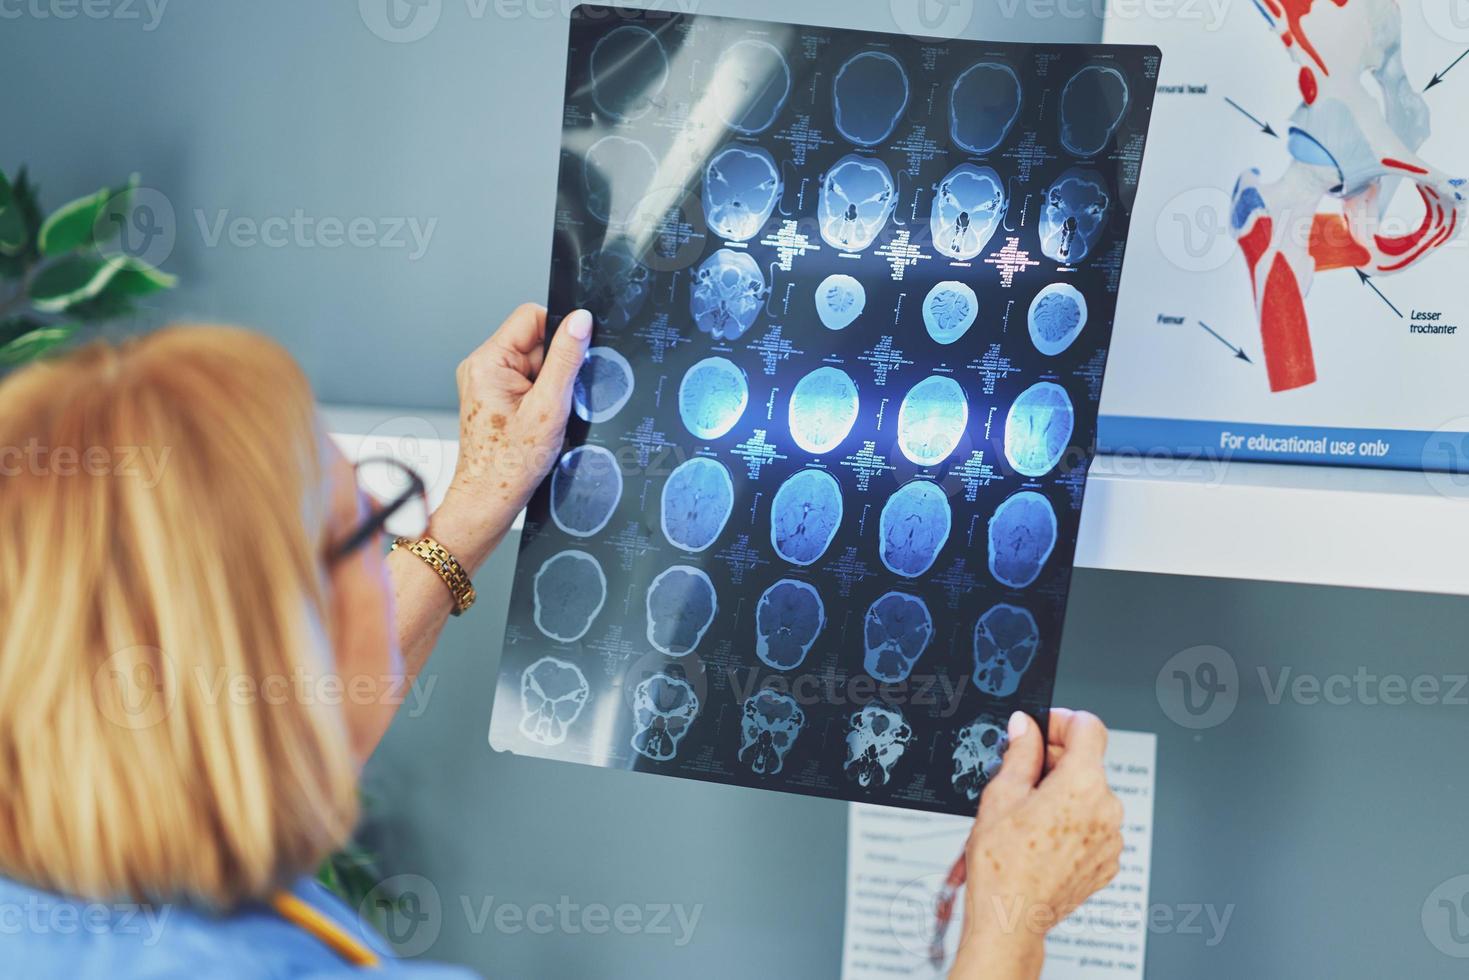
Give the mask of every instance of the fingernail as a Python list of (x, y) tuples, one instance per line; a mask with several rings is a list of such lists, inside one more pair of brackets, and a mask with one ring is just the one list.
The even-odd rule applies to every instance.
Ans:
[(1018, 739), (1024, 735), (1028, 729), (1029, 723), (1029, 717), (1022, 711), (1015, 711), (1009, 719), (1007, 728), (1008, 736), (1012, 741)]
[(567, 316), (563, 324), (572, 337), (583, 342), (591, 336), (593, 321), (591, 314), (585, 310), (576, 310)]

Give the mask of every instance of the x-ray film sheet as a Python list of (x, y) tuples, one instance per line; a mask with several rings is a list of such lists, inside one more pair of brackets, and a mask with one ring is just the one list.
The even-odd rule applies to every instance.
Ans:
[(1132, 198), (1136, 190), (1159, 59), (1155, 48), (962, 42), (583, 6), (572, 17), (549, 309), (553, 323), (580, 305), (595, 313), (594, 347), (576, 387), (568, 447), (527, 511), (490, 734), (493, 747), (526, 755), (942, 812), (970, 813), (1004, 746), (1004, 719), (1019, 707), (1043, 719), (1048, 710)]

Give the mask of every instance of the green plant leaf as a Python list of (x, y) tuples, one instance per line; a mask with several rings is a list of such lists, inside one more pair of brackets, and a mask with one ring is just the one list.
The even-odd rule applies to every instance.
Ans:
[(135, 173), (130, 176), (125, 184), (118, 188), (111, 189), (108, 197), (99, 211), (92, 229), (94, 240), (99, 243), (111, 241), (119, 235), (130, 215), (134, 193), (139, 185), (139, 175)]
[(0, 347), (0, 365), (15, 365), (36, 359), (69, 340), (75, 334), (79, 324), (60, 324), (33, 330), (14, 339)]
[(38, 318), (27, 314), (16, 314), (0, 320), (0, 347), (26, 334), (45, 326), (44, 322)]
[(119, 258), (107, 259), (91, 255), (75, 255), (64, 257), (42, 269), (32, 282), (29, 292), (34, 307), (41, 312), (56, 313), (99, 296), (109, 283), (127, 264), (127, 260)]
[(122, 264), (100, 291), (90, 298), (70, 303), (65, 308), (66, 315), (90, 322), (114, 319), (130, 314), (135, 308), (134, 299), (171, 288), (176, 284), (176, 277), (163, 272), (134, 257), (123, 257), (115, 260)]
[[(41, 215), (37, 200), (37, 189), (30, 181), (26, 170), (22, 166), (10, 188), (11, 198), (10, 206), (0, 211), (0, 265), (5, 265), (4, 274), (11, 278), (18, 278), (26, 272), (27, 263), (39, 257), (35, 245), (41, 223)], [(5, 262), (4, 259), (19, 259), (19, 262)]]
[(11, 186), (3, 171), (0, 171), (0, 209), (8, 208), (11, 204), (12, 196)]
[(38, 241), (40, 251), (43, 256), (54, 257), (73, 251), (91, 243), (93, 239), (93, 228), (111, 196), (107, 187), (95, 193), (69, 202), (51, 214), (41, 226)]
[(0, 211), (0, 254), (7, 256), (17, 256), (23, 250), (28, 238), (23, 214), (20, 208), (13, 204)]

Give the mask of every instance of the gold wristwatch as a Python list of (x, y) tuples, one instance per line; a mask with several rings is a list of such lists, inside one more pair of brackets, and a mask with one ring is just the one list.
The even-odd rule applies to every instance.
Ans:
[(476, 592), (468, 575), (455, 557), (432, 537), (425, 536), (416, 542), (404, 537), (397, 538), (392, 545), (392, 551), (402, 548), (417, 556), (434, 569), (451, 592), (455, 605), (453, 612), (455, 616), (461, 615), (471, 607), (476, 599)]

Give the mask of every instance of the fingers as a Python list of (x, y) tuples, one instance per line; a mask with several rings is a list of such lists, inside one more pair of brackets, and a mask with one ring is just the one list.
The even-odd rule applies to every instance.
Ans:
[(986, 787), (981, 801), (981, 812), (985, 815), (1007, 812), (1026, 798), (1040, 778), (1045, 754), (1045, 744), (1038, 725), (1024, 712), (1018, 711), (1011, 715), (1008, 726), (1009, 742), (999, 771)]
[(555, 331), (533, 388), (527, 397), (533, 398), (542, 406), (564, 420), (570, 408), (573, 386), (578, 372), (583, 364), (590, 341), (592, 326), (592, 315), (584, 310), (577, 310), (565, 317)]
[(546, 308), (534, 303), (525, 303), (517, 307), (489, 340), (500, 344), (505, 348), (525, 355), (531, 355), (544, 347), (547, 313)]
[(1069, 717), (1058, 718), (1056, 709), (1052, 709), (1051, 737), (1053, 743), (1061, 748), (1061, 754), (1056, 763), (1056, 769), (1070, 765), (1085, 766), (1098, 766), (1104, 761), (1108, 738), (1107, 728), (1097, 716), (1085, 711), (1068, 712)]

